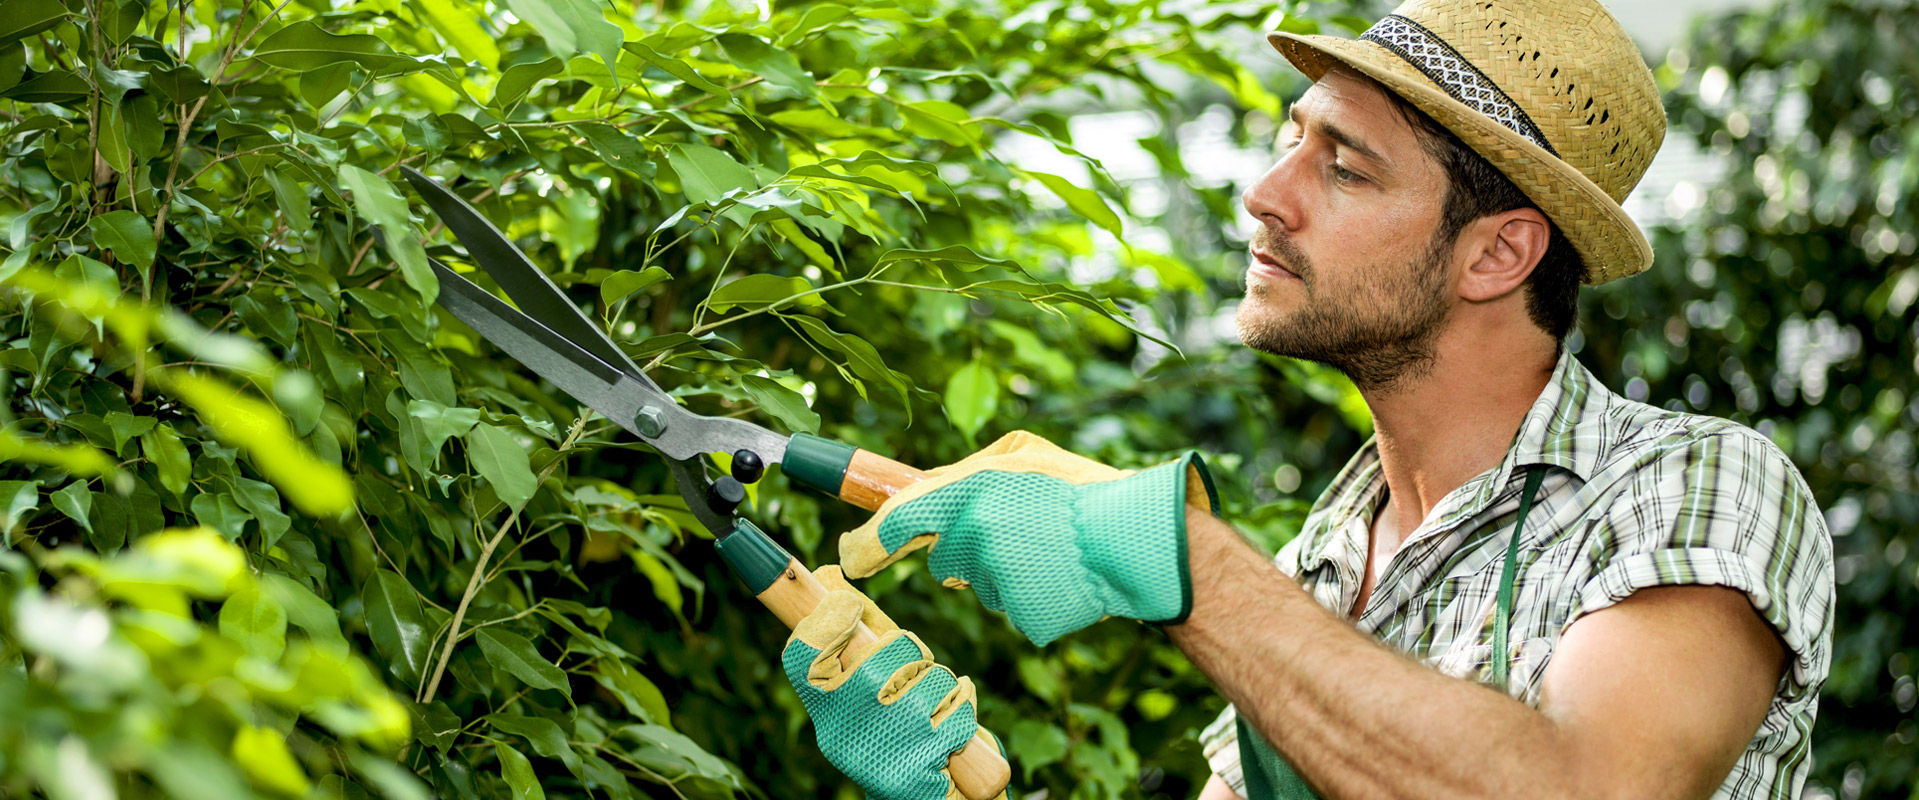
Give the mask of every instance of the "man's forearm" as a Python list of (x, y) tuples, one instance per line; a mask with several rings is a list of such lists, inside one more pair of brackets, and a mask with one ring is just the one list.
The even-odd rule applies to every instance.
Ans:
[(1187, 623), (1166, 628), (1169, 636), (1236, 706), (1240, 714), (1327, 798), (1570, 797), (1592, 784), (1577, 776), (1575, 750), (1548, 717), (1497, 692), (1432, 671), (1382, 647), (1324, 608), (1247, 544), (1226, 523), (1197, 510), (1189, 516), (1190, 560), (1194, 565), (1194, 609)]

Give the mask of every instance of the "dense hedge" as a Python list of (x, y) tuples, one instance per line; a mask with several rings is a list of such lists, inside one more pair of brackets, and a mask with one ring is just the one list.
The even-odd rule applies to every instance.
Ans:
[[(122, 794), (369, 789), (395, 795), (797, 796), (845, 791), (843, 779), (817, 753), (797, 699), (774, 668), (784, 630), (732, 584), (652, 454), (545, 386), (431, 304), (438, 290), (424, 257), (460, 259), (393, 172), (408, 163), (444, 180), (490, 216), (691, 409), (835, 436), (916, 464), (940, 464), (1019, 424), (1126, 466), (1187, 446), (1195, 422), (1224, 453), (1254, 453), (1223, 372), (1168, 358), (1164, 332), (1235, 287), (1217, 222), (1188, 251), (1126, 209), (1122, 188), (1072, 145), (1069, 115), (1121, 103), (1166, 121), (1151, 150), (1175, 173), (1187, 90), (1272, 119), (1280, 100), (1232, 58), (1269, 9), (1178, 11), (1145, 4), (899, 3), (710, 6), (510, 0), (476, 16), (446, 1), (119, 3), (5, 0), (0, 13), (0, 107), (6, 125), (0, 215), (8, 224), (3, 369), (6, 525), (0, 772), (13, 790), (110, 780)], [(864, 586), (986, 691), (984, 719), (1012, 745), (1020, 786), (1113, 797), (1146, 783), (1177, 792), (1203, 770), (1188, 736), (1221, 702), (1161, 638), (1120, 621), (1043, 652), (909, 563)], [(837, 503), (790, 490), (777, 473), (757, 488), (751, 514), (813, 564), (832, 560), (830, 535), (858, 518)], [(1227, 210), (1224, 188), (1177, 192), (1162, 217)], [(1001, 156), (1019, 142), (1052, 152), (1050, 172)], [(1322, 396), (1342, 390), (1322, 373), (1289, 367)], [(82, 646), (54, 636), (74, 625), (99, 634)], [(1155, 360), (1168, 365), (1164, 383), (1138, 383)], [(1338, 411), (1320, 409), (1321, 430), (1345, 430)], [(1254, 496), (1244, 478), (1232, 488), (1242, 511)]]

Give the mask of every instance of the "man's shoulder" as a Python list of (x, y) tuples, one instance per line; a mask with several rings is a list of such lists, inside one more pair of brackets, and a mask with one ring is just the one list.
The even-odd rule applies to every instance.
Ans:
[(1624, 475), (1679, 463), (1698, 475), (1727, 471), (1755, 471), (1789, 477), (1795, 491), (1808, 491), (1798, 468), (1780, 446), (1762, 432), (1732, 419), (1665, 408), (1616, 397), (1607, 410), (1604, 428), (1607, 456), (1600, 465), (1602, 473)]

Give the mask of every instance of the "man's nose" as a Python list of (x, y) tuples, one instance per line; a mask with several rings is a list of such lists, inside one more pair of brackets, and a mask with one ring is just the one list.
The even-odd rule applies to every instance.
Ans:
[(1296, 230), (1302, 221), (1297, 188), (1297, 176), (1293, 174), (1296, 159), (1291, 157), (1298, 152), (1296, 148), (1283, 156), (1263, 175), (1242, 192), (1242, 206), (1263, 225), (1275, 226), (1291, 231)]

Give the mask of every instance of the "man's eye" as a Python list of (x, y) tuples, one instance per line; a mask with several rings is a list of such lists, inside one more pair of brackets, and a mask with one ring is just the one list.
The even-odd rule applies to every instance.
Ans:
[(1334, 178), (1341, 183), (1354, 183), (1362, 180), (1361, 176), (1346, 169), (1335, 162), (1331, 166), (1331, 170)]

